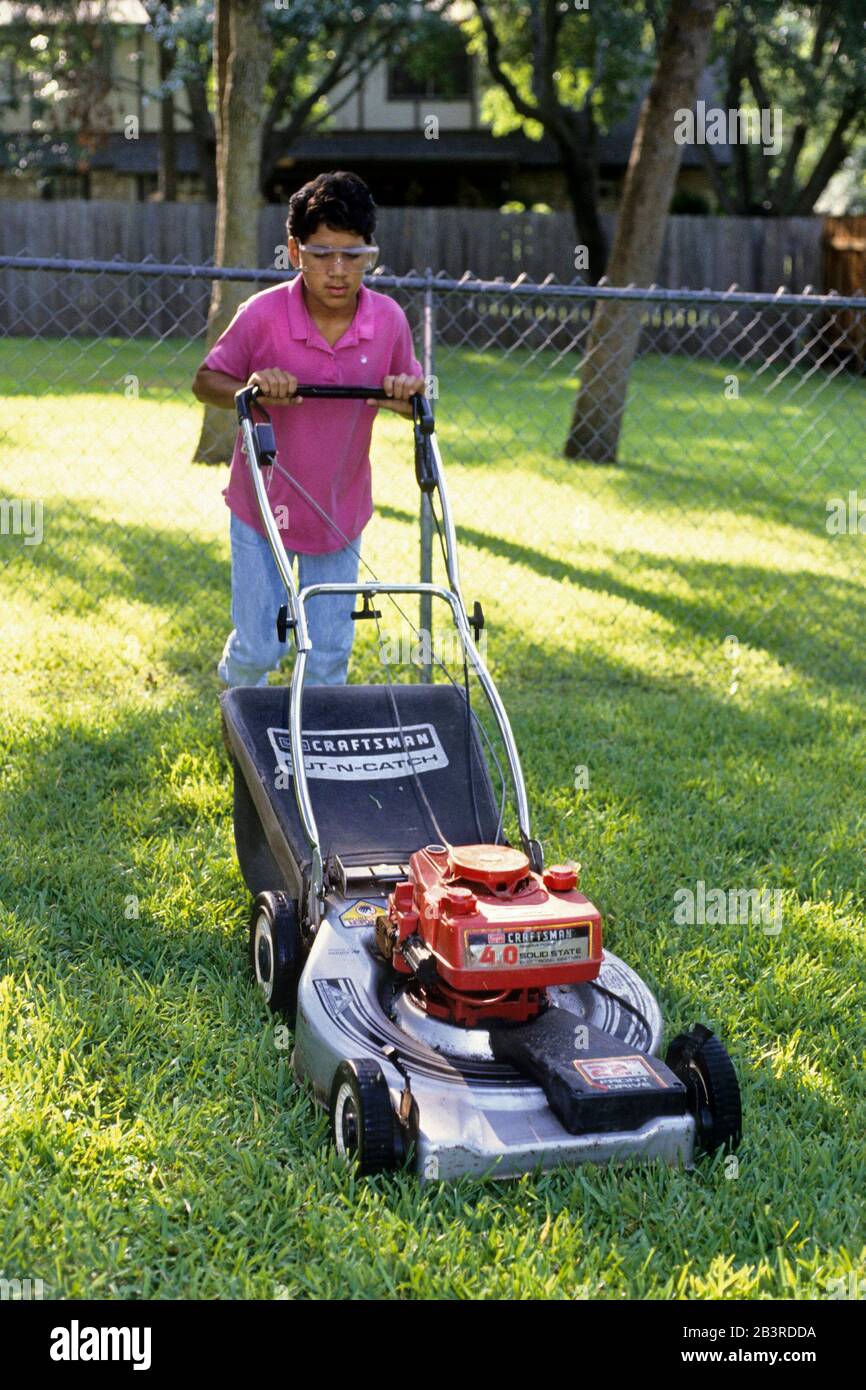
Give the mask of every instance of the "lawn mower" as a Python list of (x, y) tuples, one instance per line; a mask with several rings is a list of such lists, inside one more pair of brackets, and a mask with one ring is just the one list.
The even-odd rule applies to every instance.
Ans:
[[(261, 517), (287, 597), (275, 620), (281, 639), (295, 645), (290, 685), (233, 688), (220, 695), (224, 736), (234, 773), (234, 832), (240, 868), (253, 897), (249, 939), (250, 968), (271, 1010), (294, 1022), (293, 1072), (329, 1111), (333, 1143), (364, 1175), (407, 1165), (423, 1180), (489, 1174), (501, 1178), (578, 1162), (653, 1158), (689, 1165), (697, 1152), (736, 1146), (741, 1132), (740, 1095), (734, 1066), (720, 1041), (700, 1023), (673, 1039), (662, 1061), (662, 1018), (656, 998), (634, 970), (603, 946), (601, 913), (580, 890), (580, 866), (572, 861), (545, 866), (542, 846), (534, 836), (521, 764), (506, 711), (478, 648), (485, 616), (478, 602), (469, 616), (461, 593), (456, 542), (430, 402), (412, 397), (416, 479), (421, 492), (437, 503), (446, 583), (311, 584), (298, 591), (268, 498), (270, 469), (288, 473), (277, 458), (272, 424), (253, 386), (235, 396), (242, 438)], [(394, 683), (387, 668), (383, 683), (304, 687), (310, 602), (328, 592), (356, 595), (353, 619), (378, 621), (377, 597), (428, 595), (447, 609), (462, 647), (464, 682)], [(519, 844), (503, 834), (507, 782), (495, 744), (470, 701), (470, 664), (486, 699), (510, 775)], [(382, 388), (299, 386), (301, 398), (383, 398)], [(501, 797), (494, 795), (491, 762), (500, 772)]]

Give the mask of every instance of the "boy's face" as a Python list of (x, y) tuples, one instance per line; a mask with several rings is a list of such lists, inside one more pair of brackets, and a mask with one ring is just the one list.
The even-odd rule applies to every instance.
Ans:
[[(301, 244), (296, 237), (288, 237), (288, 247), (292, 264), (300, 269), (306, 293), (312, 301), (328, 311), (354, 303), (370, 257), (339, 254), (349, 248), (360, 248), (367, 244), (362, 236), (350, 231), (332, 228), (321, 222), (308, 236), (305, 242)], [(330, 254), (317, 254), (310, 248), (321, 248)]]

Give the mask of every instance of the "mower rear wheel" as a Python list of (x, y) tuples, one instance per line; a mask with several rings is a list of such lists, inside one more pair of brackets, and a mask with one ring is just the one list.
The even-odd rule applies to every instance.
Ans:
[(251, 971), (271, 1011), (293, 1021), (296, 1013), (298, 984), (303, 965), (304, 949), (296, 903), (287, 894), (277, 891), (267, 891), (256, 895), (250, 918), (249, 953)]
[(329, 1109), (332, 1136), (338, 1152), (347, 1162), (356, 1162), (358, 1175), (365, 1176), (392, 1169), (396, 1166), (395, 1119), (388, 1086), (380, 1066), (371, 1059), (346, 1060), (337, 1068), (331, 1088)]
[(738, 1145), (742, 1132), (742, 1114), (739, 1084), (731, 1058), (718, 1038), (704, 1025), (696, 1024), (687, 1032), (677, 1035), (670, 1044), (665, 1060), (667, 1065), (687, 1087), (689, 1108), (695, 1116), (697, 1125), (696, 1145), (704, 1152), (713, 1153), (721, 1146), (732, 1152)]

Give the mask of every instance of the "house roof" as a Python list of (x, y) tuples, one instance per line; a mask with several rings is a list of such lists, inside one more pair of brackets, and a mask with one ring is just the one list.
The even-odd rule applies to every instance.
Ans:
[[(288, 167), (300, 160), (321, 161), (324, 156), (334, 166), (361, 160), (368, 162), (421, 162), (428, 167), (431, 163), (511, 163), (537, 168), (556, 168), (562, 163), (555, 141), (548, 137), (535, 141), (518, 132), (496, 137), (488, 131), (462, 131), (448, 129), (446, 139), (431, 142), (416, 130), (352, 131), (340, 130), (298, 137), (289, 147), (281, 148), (279, 131), (273, 132), (272, 149), (278, 166)], [(618, 124), (608, 134), (598, 136), (598, 158), (601, 166), (624, 168), (628, 162), (637, 117)], [(700, 149), (688, 145), (683, 147), (682, 167), (704, 167)], [(730, 161), (730, 147), (721, 144), (713, 150), (717, 163), (726, 166)]]
[[(158, 172), (159, 138), (156, 133), (145, 133), (135, 140), (127, 140), (121, 133), (110, 133), (96, 149), (81, 152), (87, 168), (95, 170), (108, 170), (132, 175)], [(38, 152), (34, 163), (49, 170), (73, 171), (79, 168), (79, 148), (75, 143), (51, 136), (38, 143), (28, 136), (7, 134), (0, 137), (0, 167), (9, 166), (17, 162), (26, 141), (28, 152)], [(194, 137), (188, 133), (177, 133), (175, 137), (176, 153), (176, 168), (178, 173), (195, 175), (198, 171), (198, 158)], [(40, 143), (44, 148), (39, 158)]]
[[(559, 152), (551, 140), (532, 141), (518, 132), (497, 138), (484, 131), (449, 131), (447, 140), (432, 143), (415, 131), (341, 131), (299, 137), (288, 147), (281, 150), (278, 131), (273, 138), (273, 153), (277, 167), (290, 168), (299, 161), (324, 162), (333, 167), (355, 163), (422, 163), (428, 168), (436, 156), (447, 164), (512, 164), (535, 168), (558, 168)], [(158, 173), (159, 137), (155, 132), (142, 133), (137, 140), (128, 140), (119, 132), (108, 133), (104, 142), (86, 156), (90, 169), (109, 170), (129, 175)], [(602, 167), (625, 167), (631, 149), (632, 129), (626, 124), (599, 139), (599, 160)], [(198, 155), (195, 139), (189, 132), (175, 133), (177, 173), (194, 176), (198, 171)], [(46, 166), (57, 169), (77, 168), (77, 150), (53, 138), (44, 142), (55, 146), (53, 156), (45, 158)], [(0, 139), (0, 166), (17, 161), (17, 138), (9, 135)], [(701, 166), (699, 150), (686, 146), (683, 151), (683, 167)], [(730, 148), (721, 145), (713, 150), (717, 161), (726, 165), (730, 160)]]
[[(128, 140), (120, 133), (113, 133), (108, 136), (105, 144), (93, 152), (89, 161), (91, 169), (113, 170), (120, 173), (131, 174), (157, 173), (159, 165), (159, 136), (155, 133), (142, 133), (136, 140)], [(198, 156), (194, 137), (190, 133), (176, 132), (175, 137), (175, 160), (177, 173), (185, 175), (198, 173)]]
[[(561, 162), (558, 147), (549, 136), (533, 141), (519, 131), (496, 137), (488, 130), (447, 130), (445, 139), (433, 142), (416, 130), (389, 130), (333, 130), (319, 134), (303, 135), (281, 152), (279, 131), (274, 132), (272, 148), (279, 164), (290, 167), (292, 161), (303, 160), (321, 161), (324, 154), (334, 166), (361, 159), (369, 162), (416, 161), (451, 163), (466, 162), (508, 162), (536, 168), (556, 168)], [(600, 167), (621, 168), (627, 167), (644, 93), (635, 99), (627, 115), (607, 132), (596, 137)], [(720, 75), (718, 69), (706, 68), (698, 82), (698, 98), (709, 107), (719, 104)], [(703, 168), (703, 159), (698, 146), (684, 145), (681, 160), (683, 168)], [(713, 147), (715, 162), (724, 168), (731, 163), (731, 146), (726, 142)]]

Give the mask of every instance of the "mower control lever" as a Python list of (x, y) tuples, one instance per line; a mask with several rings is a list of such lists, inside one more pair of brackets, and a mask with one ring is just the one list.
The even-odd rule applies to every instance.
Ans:
[(434, 433), (435, 421), (432, 407), (427, 397), (416, 393), (411, 398), (415, 426), (425, 435)]
[(371, 602), (369, 593), (365, 592), (363, 595), (361, 610), (353, 610), (350, 615), (353, 620), (366, 619), (376, 619), (381, 618), (382, 614), (381, 610), (373, 608)]
[(425, 396), (415, 395), (411, 397), (413, 414), (413, 424), (415, 443), (415, 464), (416, 480), (422, 493), (430, 494), (437, 489), (437, 475), (431, 440), (435, 426), (432, 408)]
[(279, 609), (276, 622), (276, 629), (279, 641), (283, 643), (287, 641), (289, 630), (293, 631), (297, 625), (295, 619), (289, 619), (288, 614), (288, 606), (284, 604)]

